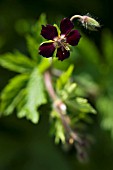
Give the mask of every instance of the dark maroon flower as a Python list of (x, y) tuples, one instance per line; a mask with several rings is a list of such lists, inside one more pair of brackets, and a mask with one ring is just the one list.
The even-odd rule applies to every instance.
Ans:
[(71, 22), (69, 18), (65, 18), (61, 21), (60, 26), (60, 30), (55, 26), (49, 25), (49, 24), (45, 26), (43, 24), (42, 27), (41, 34), (45, 39), (49, 40), (49, 41), (42, 43), (39, 48), (39, 54), (43, 56), (49, 58), (47, 57), (52, 57), (55, 50), (56, 48), (57, 50), (56, 57), (58, 57), (58, 59), (62, 61), (67, 58), (69, 57), (70, 53), (69, 45), (75, 46), (77, 45), (79, 41), (81, 36), (78, 30), (71, 30), (74, 28), (74, 24)]

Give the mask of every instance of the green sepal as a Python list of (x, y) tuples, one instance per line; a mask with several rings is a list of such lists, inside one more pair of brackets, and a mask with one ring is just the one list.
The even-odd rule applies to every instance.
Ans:
[(59, 37), (61, 33), (61, 32), (59, 28), (56, 24), (52, 25), (55, 26), (57, 30), (58, 34)]
[(70, 65), (66, 72), (62, 73), (60, 77), (58, 79), (56, 83), (56, 87), (57, 91), (62, 90), (60, 89), (64, 88), (65, 85), (68, 81), (73, 71), (74, 67), (73, 65)]

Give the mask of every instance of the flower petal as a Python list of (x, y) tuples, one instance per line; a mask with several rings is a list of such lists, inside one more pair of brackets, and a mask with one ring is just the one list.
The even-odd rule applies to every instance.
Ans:
[(61, 22), (60, 24), (61, 34), (66, 34), (70, 32), (74, 27), (74, 25), (70, 20), (69, 18), (64, 18)]
[(42, 25), (41, 35), (46, 39), (51, 40), (52, 40), (56, 37), (58, 36), (57, 28), (54, 26), (47, 24), (46, 26)]
[(43, 57), (47, 57), (47, 58), (52, 56), (55, 50), (55, 46), (54, 46), (53, 42), (48, 43), (50, 42), (46, 43), (42, 43), (39, 48), (39, 54), (43, 56)]
[(66, 39), (67, 43), (68, 43), (73, 46), (77, 45), (81, 37), (80, 32), (79, 34), (78, 30), (72, 30), (66, 37)]
[(57, 56), (59, 61), (60, 60), (63, 61), (65, 59), (69, 57), (70, 53), (70, 51), (65, 49), (64, 47), (59, 47), (57, 50), (56, 58)]

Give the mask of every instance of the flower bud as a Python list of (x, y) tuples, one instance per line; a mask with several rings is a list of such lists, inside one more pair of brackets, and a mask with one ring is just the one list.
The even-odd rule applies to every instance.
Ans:
[(85, 15), (83, 16), (81, 16), (79, 20), (85, 28), (91, 30), (92, 31), (96, 31), (99, 27), (100, 29), (100, 25), (98, 21), (97, 21), (93, 18), (89, 16)]
[(99, 29), (97, 28), (100, 28), (100, 26), (99, 22), (95, 20), (95, 19), (90, 16), (86, 15), (83, 16), (79, 15), (75, 15), (71, 17), (70, 20), (73, 21), (75, 19), (79, 19), (79, 20), (85, 28), (91, 30), (91, 31), (95, 31)]

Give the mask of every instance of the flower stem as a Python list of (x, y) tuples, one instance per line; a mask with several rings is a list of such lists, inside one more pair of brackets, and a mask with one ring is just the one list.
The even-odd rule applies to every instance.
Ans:
[(54, 102), (56, 99), (57, 98), (55, 93), (51, 82), (52, 82), (51, 77), (49, 71), (46, 71), (44, 74), (44, 78), (46, 87), (48, 92), (50, 96), (53, 100)]
[(71, 17), (70, 20), (71, 21), (73, 21), (75, 19), (82, 19), (82, 16), (80, 15), (75, 15)]
[(68, 115), (66, 113), (66, 105), (59, 99), (58, 98), (56, 94), (52, 85), (52, 81), (50, 72), (48, 71), (46, 71), (44, 75), (44, 79), (45, 83), (48, 93), (52, 99), (54, 104), (54, 107), (57, 112), (58, 113), (59, 113), (60, 118), (64, 127), (64, 128), (69, 135), (72, 140), (73, 138), (74, 143), (75, 141), (81, 143), (81, 139), (77, 136), (79, 135), (75, 133), (72, 129), (69, 124), (70, 123), (70, 119)]

